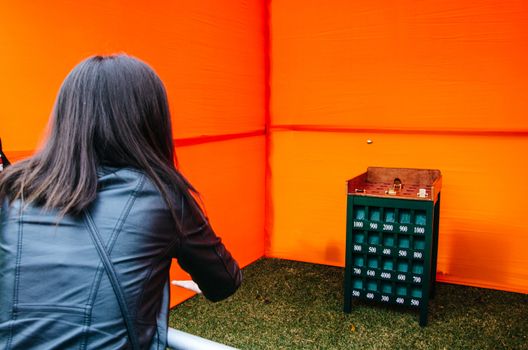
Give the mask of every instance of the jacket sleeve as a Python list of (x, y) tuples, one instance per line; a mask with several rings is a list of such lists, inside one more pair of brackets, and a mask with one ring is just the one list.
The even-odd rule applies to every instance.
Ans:
[(234, 293), (240, 285), (242, 280), (242, 273), (237, 263), (223, 244), (220, 238), (216, 236), (209, 223), (202, 220), (198, 220), (193, 217), (182, 215), (182, 229), (183, 231), (179, 244), (176, 245), (174, 254), (183, 270), (190, 274), (194, 282), (196, 282), (206, 298), (214, 302), (222, 300), (228, 297)]
[(4, 168), (10, 164), (9, 160), (8, 160), (6, 155), (3, 153), (2, 148), (1, 137), (0, 139), (0, 156), (2, 159), (2, 161)]

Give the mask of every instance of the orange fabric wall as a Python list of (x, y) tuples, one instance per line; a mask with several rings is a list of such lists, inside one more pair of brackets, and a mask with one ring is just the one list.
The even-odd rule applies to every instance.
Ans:
[[(528, 292), (528, 254), (523, 250), (528, 244), (523, 215), (528, 192), (522, 175), (527, 171), (522, 152), (528, 145), (528, 65), (528, 4), (523, 0), (401, 1), (273, 1), (271, 7), (271, 46), (268, 52), (265, 2), (199, 1), (110, 1), (76, 2), (55, 0), (26, 2), (5, 1), (0, 3), (0, 132), (6, 152), (13, 160), (25, 157), (35, 149), (43, 132), (56, 93), (64, 76), (79, 60), (91, 54), (124, 51), (139, 57), (153, 65), (167, 85), (182, 170), (202, 192), (211, 221), (244, 266), (266, 253), (271, 256), (343, 266), (344, 260), (345, 230), (345, 180), (363, 172), (368, 165), (437, 168), (444, 174), (439, 255), (439, 280), (523, 292)], [(271, 54), (271, 106), (267, 106), (268, 88), (266, 57)], [(191, 295), (173, 288), (173, 304)], [(270, 186), (265, 209), (264, 176)], [(173, 268), (172, 277), (182, 278), (182, 271)], [(271, 134), (264, 138), (266, 122)], [(272, 154), (267, 164), (266, 156), (269, 146)], [(264, 219), (268, 236), (264, 238)], [(366, 145), (368, 137), (375, 143)]]
[[(327, 1), (271, 1), (271, 124), (272, 136), (271, 175), (272, 225), (267, 254), (272, 256), (342, 266), (344, 262), (345, 232), (346, 180), (366, 171), (367, 166), (439, 168), (443, 174), (443, 184), (438, 267), (438, 280), (528, 293), (528, 234), (524, 215), (528, 193), (524, 177), (528, 170), (524, 154), (528, 148), (528, 3), (522, 0), (352, 1), (331, 0)], [(367, 145), (369, 137), (374, 143)]]
[[(264, 139), (265, 109), (264, 8), (260, 2), (236, 2), (224, 0), (188, 1), (135, 1), (107, 0), (89, 1), (0, 1), (0, 134), (6, 154), (14, 161), (32, 153), (41, 141), (58, 88), (66, 75), (81, 59), (94, 54), (124, 52), (139, 57), (153, 66), (166, 84), (173, 119), (174, 137), (181, 146), (176, 149), (184, 172), (200, 191), (214, 227), (243, 267), (263, 255), (264, 247)], [(174, 287), (172, 305), (190, 295)], [(173, 267), (172, 277), (182, 277), (182, 271)]]

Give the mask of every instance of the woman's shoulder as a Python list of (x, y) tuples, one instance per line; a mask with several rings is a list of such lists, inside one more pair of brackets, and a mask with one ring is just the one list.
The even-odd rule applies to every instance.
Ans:
[(138, 178), (143, 176), (146, 174), (140, 169), (135, 168), (128, 166), (124, 167), (120, 167), (104, 165), (97, 168), (97, 174), (99, 179), (103, 179), (107, 177), (117, 177)]
[(102, 166), (97, 169), (98, 183), (98, 192), (112, 192), (117, 191), (120, 189), (128, 191), (137, 195), (141, 192), (152, 192), (150, 193), (158, 196), (159, 192), (143, 170), (130, 167), (124, 167)]
[[(110, 195), (114, 195), (125, 192), (136, 197), (141, 197), (158, 198), (160, 201), (163, 198), (159, 189), (155, 184), (143, 170), (131, 167), (124, 167), (102, 166), (97, 169), (98, 179), (98, 194), (105, 196), (105, 192)], [(174, 197), (179, 197), (179, 193), (173, 193)], [(172, 189), (177, 192), (176, 188)]]

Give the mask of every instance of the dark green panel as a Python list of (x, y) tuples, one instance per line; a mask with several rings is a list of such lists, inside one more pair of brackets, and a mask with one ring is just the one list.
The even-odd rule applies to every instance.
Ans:
[(436, 202), (429, 200), (414, 200), (394, 198), (370, 197), (364, 194), (360, 195), (349, 194), (347, 204), (347, 226), (345, 278), (345, 311), (350, 313), (353, 299), (357, 299), (416, 308), (420, 310), (420, 324), (425, 327), (427, 320), (427, 304), (434, 291), (437, 253), (440, 195)]

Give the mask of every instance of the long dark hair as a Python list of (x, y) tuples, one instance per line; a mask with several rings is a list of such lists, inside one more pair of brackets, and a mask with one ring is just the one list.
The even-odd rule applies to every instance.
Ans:
[(41, 150), (29, 159), (11, 165), (0, 175), (0, 199), (7, 197), (10, 202), (20, 198), (25, 204), (35, 203), (46, 209), (58, 209), (61, 214), (78, 214), (96, 198), (98, 177), (97, 170), (98, 166), (131, 167), (143, 170), (157, 187), (170, 209), (174, 220), (179, 224), (174, 202), (177, 189), (191, 205), (191, 211), (206, 218), (194, 198), (197, 192), (176, 168), (170, 114), (164, 85), (155, 72), (146, 64), (135, 58), (121, 54), (108, 56), (93, 56), (79, 63), (68, 75), (60, 88), (52, 114), (49, 137)]

